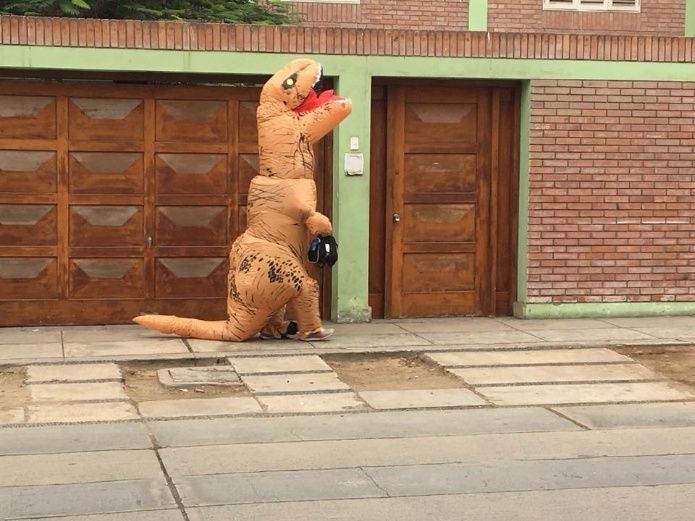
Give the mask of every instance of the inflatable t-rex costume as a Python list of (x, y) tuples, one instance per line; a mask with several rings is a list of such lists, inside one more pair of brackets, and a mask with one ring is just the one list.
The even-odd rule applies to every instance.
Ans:
[(252, 179), (249, 190), (247, 229), (232, 245), (229, 258), (227, 321), (204, 321), (173, 316), (146, 315), (135, 318), (135, 322), (152, 329), (194, 338), (235, 341), (242, 341), (260, 334), (265, 338), (282, 338), (287, 333), (291, 323), (284, 320), (285, 306), (291, 307), (297, 321), (291, 325), (299, 339), (324, 339), (328, 333), (322, 328), (319, 312), (318, 283), (308, 275), (305, 267), (308, 245), (313, 237), (332, 235), (332, 225), (327, 217), (316, 211), (316, 186), (313, 178), (314, 162), (312, 146), (341, 122), (351, 111), (351, 100), (334, 96), (332, 90), (321, 92), (322, 69), (319, 63), (305, 58), (288, 63), (263, 86), (257, 113), (259, 151), (259, 174)]

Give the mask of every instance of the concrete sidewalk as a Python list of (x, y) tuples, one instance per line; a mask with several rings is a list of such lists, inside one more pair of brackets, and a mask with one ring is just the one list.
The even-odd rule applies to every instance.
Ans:
[(224, 356), (245, 356), (287, 354), (308, 354), (389, 351), (501, 350), (646, 345), (687, 345), (695, 342), (695, 316), (672, 317), (585, 319), (521, 320), (509, 317), (497, 318), (464, 318), (377, 320), (368, 324), (333, 324), (337, 331), (333, 338), (326, 342), (310, 343), (294, 341), (252, 341), (237, 343), (184, 339), (152, 332), (138, 326), (103, 326), (0, 328), (0, 364), (16, 364), (65, 362), (142, 360)]
[[(187, 340), (162, 336), (132, 326), (0, 329), (0, 365), (24, 394), (22, 404), (0, 412), (0, 520), (125, 521), (309, 521), (461, 521), (691, 521), (695, 494), (695, 396), (691, 389), (675, 383), (610, 348), (628, 345), (688, 345), (695, 341), (695, 316), (640, 319), (524, 321), (507, 318), (379, 321), (362, 325), (338, 325), (334, 340), (314, 345), (298, 342), (252, 342), (241, 344)], [(154, 360), (155, 365), (204, 357), (234, 369), (246, 388), (243, 394), (226, 397), (193, 396), (189, 399), (134, 398), (127, 386), (124, 368), (135, 360)], [(457, 382), (452, 388), (363, 389), (341, 376), (326, 353), (380, 353), (408, 351)], [(0, 379), (0, 400), (13, 381)]]

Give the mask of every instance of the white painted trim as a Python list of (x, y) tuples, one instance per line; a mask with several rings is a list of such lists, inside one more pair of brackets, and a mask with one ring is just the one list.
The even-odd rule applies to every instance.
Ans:
[(608, 11), (615, 12), (624, 12), (637, 13), (641, 12), (641, 0), (635, 0), (635, 6), (627, 6), (615, 5), (613, 0), (602, 0), (602, 4), (594, 5), (581, 4), (581, 0), (554, 0), (552, 4), (550, 0), (543, 0), (543, 10), (561, 10), (587, 12), (595, 12), (599, 11), (604, 12)]

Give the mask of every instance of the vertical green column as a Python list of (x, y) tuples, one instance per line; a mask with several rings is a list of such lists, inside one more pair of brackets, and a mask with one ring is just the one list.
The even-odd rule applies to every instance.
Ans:
[(517, 236), (517, 291), (516, 302), (514, 306), (514, 315), (519, 316), (524, 316), (527, 299), (528, 261), (528, 241), (529, 161), (531, 100), (530, 91), (531, 90), (530, 81), (524, 81), (522, 85), (520, 119), (519, 178), (518, 227)]
[(468, 31), (478, 31), (487, 32), (488, 28), (488, 0), (469, 0), (468, 25)]
[(685, 25), (685, 37), (695, 37), (695, 0), (686, 0)]
[[(340, 76), (337, 83), (338, 94), (352, 99), (352, 114), (340, 124), (334, 135), (333, 223), (335, 235), (339, 245), (339, 260), (333, 268), (332, 279), (332, 318), (339, 322), (365, 322), (371, 320), (371, 309), (368, 304), (369, 246), (369, 219), (370, 201), (369, 178), (371, 100), (371, 78), (367, 72), (356, 68)], [(349, 176), (345, 175), (345, 157), (346, 153), (359, 153), (363, 155), (364, 166), (363, 175)], [(358, 138), (359, 150), (351, 150), (350, 142), (352, 138)]]

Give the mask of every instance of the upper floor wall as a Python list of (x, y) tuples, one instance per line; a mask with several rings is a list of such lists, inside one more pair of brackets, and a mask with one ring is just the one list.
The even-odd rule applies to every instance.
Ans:
[[(544, 9), (544, 0), (475, 0), (479, 4), (488, 3), (488, 30), (498, 32), (557, 32), (678, 36), (685, 35), (686, 0), (637, 0), (639, 6), (638, 11), (580, 11), (569, 8)], [(373, 28), (427, 30), (468, 30), (469, 2), (474, 0), (445, 0), (425, 2), (418, 0), (291, 0), (304, 25), (319, 27)], [(559, 4), (563, 0), (551, 0)]]

